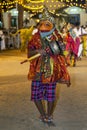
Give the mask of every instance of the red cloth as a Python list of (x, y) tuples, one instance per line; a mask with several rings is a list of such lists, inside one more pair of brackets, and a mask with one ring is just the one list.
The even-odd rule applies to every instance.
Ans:
[[(46, 83), (57, 82), (69, 84), (70, 82), (70, 76), (68, 72), (65, 64), (65, 60), (63, 56), (61, 55), (50, 55), (50, 58), (54, 59), (53, 60), (53, 74), (51, 75), (47, 78), (46, 79), (42, 73), (41, 77), (40, 81), (41, 79), (41, 81)], [(36, 74), (36, 73), (40, 73), (40, 69), (42, 60), (41, 56), (35, 59), (30, 62), (30, 69), (28, 74), (28, 78), (34, 80), (35, 80)], [(39, 49), (43, 48), (42, 47), (42, 45), (41, 38), (39, 32), (37, 32), (32, 38), (30, 42), (29, 40), (28, 49), (29, 53), (32, 49), (33, 51)], [(61, 36), (59, 35), (57, 31), (54, 32), (57, 34), (58, 38), (58, 40), (62, 40)], [(54, 36), (52, 36), (51, 39), (56, 40), (56, 37)], [(30, 55), (29, 56), (30, 58)]]
[(66, 50), (70, 52), (73, 52), (76, 56), (78, 54), (78, 50), (80, 43), (80, 42), (79, 38), (76, 38), (74, 42), (74, 38), (73, 40), (72, 36), (70, 36), (69, 32), (66, 37)]

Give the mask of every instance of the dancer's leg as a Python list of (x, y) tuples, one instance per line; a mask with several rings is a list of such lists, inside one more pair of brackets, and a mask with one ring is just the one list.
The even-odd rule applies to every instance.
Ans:
[(50, 101), (52, 102), (48, 101), (47, 104), (47, 113), (48, 117), (51, 117), (53, 115), (54, 107), (54, 101)]
[(41, 115), (42, 116), (46, 116), (43, 104), (41, 100), (37, 101), (34, 101), (35, 104), (38, 110)]
[(47, 105), (47, 114), (48, 118), (47, 116), (47, 122), (48, 126), (55, 126), (55, 123), (53, 121), (53, 114), (54, 108), (55, 104), (54, 106), (54, 101), (49, 102), (48, 100)]

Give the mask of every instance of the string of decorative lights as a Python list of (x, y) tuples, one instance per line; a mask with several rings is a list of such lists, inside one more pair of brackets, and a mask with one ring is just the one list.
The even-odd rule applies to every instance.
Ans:
[(38, 1), (34, 0), (33, 1), (31, 0), (25, 0), (28, 2), (35, 4), (39, 3), (43, 3), (45, 1), (43, 0), (36, 0)]
[[(65, 6), (65, 4), (61, 4), (60, 6), (60, 4), (56, 4), (56, 2), (54, 5), (51, 4), (55, 1), (53, 0), (48, 1), (50, 0), (36, 0), (38, 1), (34, 0), (26, 0), (26, 3), (25, 0), (16, 0), (12, 1), (8, 0), (11, 2), (5, 2), (7, 1), (0, 2), (1, 9), (5, 8), (4, 7), (8, 9), (9, 9), (13, 7), (15, 7), (13, 6), (17, 3), (21, 5), (25, 8), (33, 11), (41, 11), (43, 8), (44, 2), (48, 4), (49, 4), (50, 9), (52, 6), (56, 7), (57, 9), (57, 7), (60, 8)], [(86, 5), (87, 1), (87, 0), (85, 0), (85, 2), (83, 5), (84, 0), (55, 0), (57, 3), (58, 1), (61, 2), (66, 3), (66, 6), (69, 7), (73, 6), (80, 7), (86, 9), (87, 7), (87, 3)]]

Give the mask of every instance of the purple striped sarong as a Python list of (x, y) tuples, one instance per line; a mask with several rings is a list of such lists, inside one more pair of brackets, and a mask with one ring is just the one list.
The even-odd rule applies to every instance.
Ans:
[(31, 92), (31, 99), (32, 101), (41, 100), (54, 101), (55, 99), (55, 93), (56, 83), (46, 83), (44, 84), (40, 81), (32, 81)]

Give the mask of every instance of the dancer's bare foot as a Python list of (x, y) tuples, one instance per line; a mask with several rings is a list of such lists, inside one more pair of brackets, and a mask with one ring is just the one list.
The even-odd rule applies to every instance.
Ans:
[(67, 83), (67, 87), (70, 87), (71, 83), (69, 83), (71, 82)]
[(53, 121), (53, 116), (50, 116), (49, 118), (48, 116), (47, 123), (49, 127), (54, 126), (55, 127), (56, 126), (54, 122)]
[(39, 118), (41, 122), (46, 123), (47, 123), (47, 119), (46, 116), (42, 116), (42, 114)]

